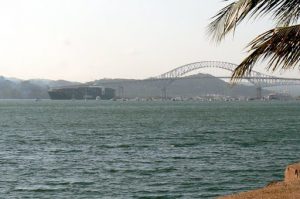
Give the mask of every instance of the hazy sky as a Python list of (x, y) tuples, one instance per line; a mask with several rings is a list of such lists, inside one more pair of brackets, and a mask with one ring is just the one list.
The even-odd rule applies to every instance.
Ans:
[[(81, 81), (88, 81), (103, 78), (145, 78), (158, 75), (176, 67), (192, 62), (207, 60), (217, 60), (238, 63), (246, 55), (245, 48), (246, 44), (259, 33), (272, 27), (272, 22), (267, 20), (255, 22), (251, 20), (239, 27), (234, 38), (230, 35), (224, 42), (219, 45), (209, 41), (206, 30), (209, 20), (219, 9), (225, 5), (221, 0), (25, 0), (0, 0), (0, 56), (0, 75), (25, 79), (34, 78), (63, 79)], [(299, 76), (299, 70), (284, 74), (286, 76)], [(264, 66), (257, 67), (257, 71), (264, 71)]]

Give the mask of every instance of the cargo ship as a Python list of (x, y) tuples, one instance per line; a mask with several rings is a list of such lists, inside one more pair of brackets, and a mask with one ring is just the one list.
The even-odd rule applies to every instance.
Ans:
[(100, 100), (98, 99), (105, 100), (109, 100), (115, 98), (115, 89), (111, 88), (108, 88), (100, 86), (92, 86), (80, 85), (78, 86), (71, 86), (54, 88), (50, 88), (48, 91), (49, 97), (53, 100)]

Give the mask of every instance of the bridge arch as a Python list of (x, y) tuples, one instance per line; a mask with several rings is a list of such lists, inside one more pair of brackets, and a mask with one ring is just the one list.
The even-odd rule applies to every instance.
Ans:
[(177, 78), (181, 77), (186, 74), (192, 71), (203, 68), (218, 68), (226, 70), (233, 72), (237, 65), (232, 63), (227, 62), (209, 61), (203, 61), (199, 62), (195, 62), (183, 65), (172, 70), (157, 76), (157, 78)]
[[(204, 68), (218, 68), (223, 69), (228, 71), (233, 72), (234, 70), (238, 65), (229, 62), (213, 61), (202, 61), (200, 62), (195, 62), (183, 65), (172, 70), (162, 74), (156, 77), (156, 78), (163, 79), (173, 79), (182, 77), (187, 74), (193, 71)], [(264, 75), (255, 71), (252, 71), (248, 76), (247, 74), (245, 79), (246, 79), (251, 83), (255, 85), (257, 85), (257, 83), (251, 79), (246, 77), (255, 75), (256, 77), (259, 76), (266, 76), (268, 75)]]
[[(154, 79), (167, 79), (174, 80), (182, 77), (190, 72), (203, 68), (218, 68), (233, 72), (234, 70), (238, 65), (232, 63), (219, 61), (201, 61), (183, 65), (153, 78)], [(242, 78), (248, 81), (257, 87), (269, 87), (287, 85), (300, 85), (300, 83), (299, 79), (283, 78), (267, 75), (261, 73), (253, 70), (249, 73), (247, 74)]]

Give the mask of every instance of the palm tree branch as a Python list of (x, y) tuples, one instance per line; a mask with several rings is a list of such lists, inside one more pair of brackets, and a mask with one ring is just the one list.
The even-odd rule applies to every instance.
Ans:
[(278, 26), (285, 26), (296, 23), (300, 16), (300, 0), (236, 0), (227, 6), (222, 9), (212, 18), (212, 22), (208, 26), (208, 34), (210, 34), (215, 41), (221, 41), (229, 32), (233, 32), (240, 23), (244, 19), (248, 16), (252, 17), (254, 16), (259, 17), (271, 13), (274, 20), (277, 21)]
[(274, 71), (279, 67), (283, 69), (288, 69), (296, 67), (300, 60), (300, 25), (293, 25), (295, 26), (283, 27), (279, 27), (268, 31), (260, 35), (251, 42), (248, 46), (250, 49), (250, 55), (244, 59), (242, 63), (234, 70), (232, 77), (232, 82), (240, 78), (246, 74), (250, 73), (253, 67), (258, 61), (262, 60), (268, 60), (269, 65), (266, 69)]
[(261, 0), (239, 0), (230, 4), (222, 9), (212, 18), (212, 22), (208, 25), (208, 34), (211, 34), (213, 39), (219, 41), (220, 41), (224, 38), (226, 34), (235, 29), (238, 24), (250, 13)]
[(296, 23), (298, 21), (300, 14), (300, 8), (299, 3), (300, 5), (300, 0), (264, 0), (266, 1), (259, 3), (254, 11), (254, 13), (258, 13), (260, 15), (265, 15), (273, 12), (272, 16), (275, 21), (277, 21), (278, 25), (286, 26), (292, 24)]

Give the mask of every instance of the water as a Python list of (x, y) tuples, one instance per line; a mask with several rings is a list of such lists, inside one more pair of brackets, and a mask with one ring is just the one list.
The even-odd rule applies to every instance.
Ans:
[(201, 102), (129, 102), (69, 101), (9, 101), (0, 101), (0, 198), (212, 198), (221, 195), (253, 189), (264, 186), (270, 181), (282, 179), (284, 167), (288, 164), (299, 161), (300, 139), (300, 102), (215, 102), (211, 103)]

